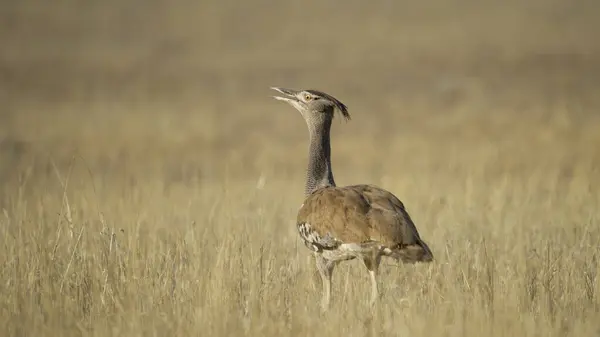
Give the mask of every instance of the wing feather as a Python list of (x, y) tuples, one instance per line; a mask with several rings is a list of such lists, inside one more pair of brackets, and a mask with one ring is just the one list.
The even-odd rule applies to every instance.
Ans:
[(331, 249), (342, 243), (361, 243), (371, 241), (377, 241), (386, 246), (401, 246), (413, 244), (420, 240), (415, 226), (400, 200), (390, 192), (372, 185), (353, 185), (342, 187), (328, 187), (320, 189), (307, 196), (298, 213), (297, 220), (299, 231), (305, 242), (309, 236), (302, 233), (301, 227), (308, 223), (311, 229), (320, 239), (327, 238), (327, 240), (316, 244)]

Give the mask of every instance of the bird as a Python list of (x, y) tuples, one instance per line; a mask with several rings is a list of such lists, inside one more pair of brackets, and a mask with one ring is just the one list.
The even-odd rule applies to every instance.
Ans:
[(312, 89), (300, 90), (278, 87), (270, 87), (280, 94), (272, 97), (290, 105), (300, 112), (308, 127), (310, 141), (303, 203), (297, 212), (296, 223), (297, 231), (305, 246), (312, 251), (322, 282), (321, 310), (326, 312), (330, 307), (332, 296), (332, 275), (335, 267), (339, 262), (357, 259), (362, 260), (369, 274), (371, 291), (369, 303), (372, 309), (379, 297), (378, 284), (378, 272), (382, 257), (390, 257), (402, 263), (432, 262), (434, 257), (430, 248), (421, 238), (414, 223), (404, 205), (393, 193), (372, 184), (362, 184), (343, 186), (337, 186), (334, 179), (331, 160), (330, 131), (336, 108), (347, 121), (351, 119), (347, 106), (331, 95), (321, 91)]

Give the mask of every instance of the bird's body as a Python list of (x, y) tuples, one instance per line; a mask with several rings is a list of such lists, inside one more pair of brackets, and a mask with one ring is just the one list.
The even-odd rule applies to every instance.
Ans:
[(298, 232), (305, 245), (315, 254), (316, 263), (322, 278), (324, 290), (322, 304), (324, 308), (328, 308), (331, 297), (331, 281), (333, 269), (338, 262), (357, 258), (362, 260), (369, 271), (372, 286), (371, 305), (375, 302), (378, 295), (376, 275), (382, 256), (388, 256), (407, 263), (433, 261), (433, 255), (427, 245), (421, 238), (413, 222), (401, 201), (390, 192), (376, 186), (366, 184), (338, 187), (335, 183), (331, 166), (330, 131), (334, 108), (339, 109), (345, 118), (350, 119), (346, 106), (332, 96), (316, 90), (298, 90), (279, 88), (272, 88), (287, 96), (274, 98), (287, 102), (300, 111), (308, 125), (310, 137), (309, 158), (304, 201), (297, 214), (297, 226)]
[[(407, 262), (419, 261), (423, 255), (430, 254), (428, 247), (423, 243), (410, 217), (401, 201), (390, 192), (372, 185), (352, 185), (352, 186), (320, 188), (307, 196), (297, 215), (297, 225), (302, 239), (307, 247), (314, 251), (334, 260), (345, 260), (360, 256), (348, 256), (356, 248), (356, 254), (360, 255), (369, 250), (380, 250), (379, 254), (395, 257)], [(352, 246), (344, 246), (345, 243)]]

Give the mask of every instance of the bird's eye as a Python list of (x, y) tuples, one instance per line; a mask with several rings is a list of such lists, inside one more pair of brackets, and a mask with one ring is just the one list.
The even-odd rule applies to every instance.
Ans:
[(306, 101), (308, 101), (312, 99), (311, 95), (307, 94), (306, 93), (304, 97)]

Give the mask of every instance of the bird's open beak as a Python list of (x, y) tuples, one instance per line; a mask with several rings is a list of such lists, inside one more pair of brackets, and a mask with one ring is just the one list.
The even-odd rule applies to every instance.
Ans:
[(280, 96), (273, 96), (275, 99), (288, 102), (297, 102), (298, 100), (295, 95), (299, 92), (296, 90), (283, 88), (275, 87), (271, 87), (271, 89), (275, 90), (284, 95), (286, 95), (284, 97)]

